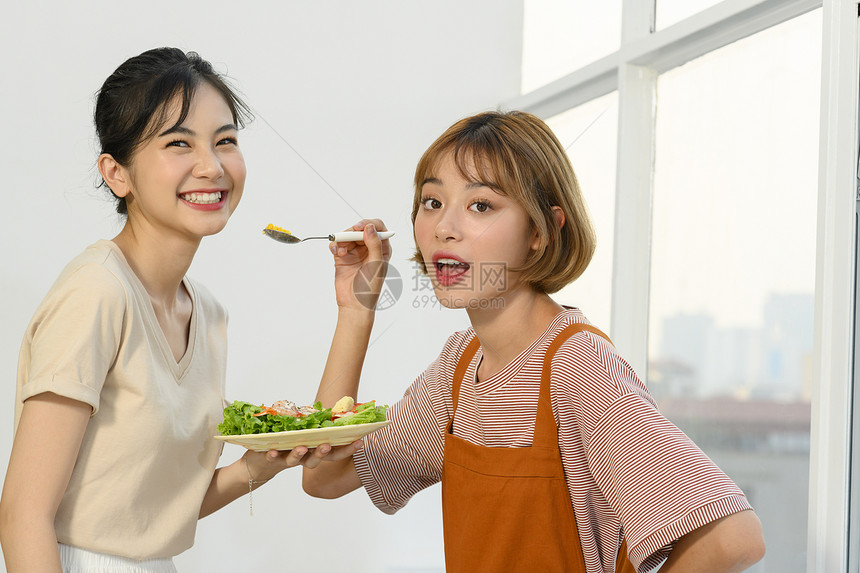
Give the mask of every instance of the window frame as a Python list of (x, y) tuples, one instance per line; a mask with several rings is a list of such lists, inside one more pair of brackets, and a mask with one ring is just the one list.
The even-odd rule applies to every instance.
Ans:
[[(617, 51), (540, 88), (503, 103), (504, 108), (525, 110), (547, 118), (618, 90), (618, 126), (611, 332), (615, 345), (644, 380), (647, 369), (652, 200), (655, 140), (656, 84), (659, 75), (720, 48), (818, 8), (823, 8), (821, 93), (813, 362), (813, 391), (811, 407), (807, 572), (830, 572), (856, 570), (860, 561), (860, 535), (849, 535), (849, 524), (860, 529), (860, 477), (851, 482), (852, 433), (860, 440), (860, 425), (852, 422), (853, 399), (860, 413), (860, 397), (853, 394), (855, 337), (854, 332), (858, 250), (857, 223), (860, 219), (860, 168), (858, 164), (858, 97), (860, 32), (858, 28), (858, 0), (726, 0), (664, 29), (655, 31), (655, 0), (623, 0), (621, 45)], [(854, 458), (855, 476), (860, 474), (860, 454)]]

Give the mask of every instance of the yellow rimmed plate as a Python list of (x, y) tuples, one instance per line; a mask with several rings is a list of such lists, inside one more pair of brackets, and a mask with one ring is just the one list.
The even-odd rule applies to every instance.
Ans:
[(239, 445), (253, 451), (284, 450), (290, 450), (298, 446), (305, 446), (311, 448), (327, 443), (333, 446), (349, 444), (364, 436), (389, 424), (391, 422), (386, 420), (381, 422), (350, 425), (280, 432), (223, 436), (219, 435), (213, 437), (219, 440)]

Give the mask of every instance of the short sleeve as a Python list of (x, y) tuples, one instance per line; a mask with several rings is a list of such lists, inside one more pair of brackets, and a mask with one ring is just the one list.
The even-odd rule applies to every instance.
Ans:
[(418, 492), (439, 482), (441, 478), (445, 435), (452, 410), (450, 384), (456, 362), (462, 350), (464, 337), (459, 332), (451, 337), (440, 355), (413, 383), (398, 402), (389, 407), (386, 415), (392, 424), (365, 437), (365, 446), (354, 455), (356, 470), (364, 487), (374, 504), (383, 512), (392, 514), (402, 508)]
[(626, 537), (631, 560), (642, 568), (653, 567), (667, 557), (674, 541), (694, 530), (719, 518), (751, 508), (741, 490), (682, 432), (639, 395), (627, 394), (617, 399), (606, 411), (599, 421), (591, 440), (588, 455), (594, 478), (609, 503), (620, 518)]
[(594, 554), (615, 556), (620, 542), (619, 529), (624, 533), (631, 562), (641, 571), (652, 570), (668, 556), (676, 540), (690, 532), (719, 518), (751, 508), (741, 490), (678, 428), (662, 415), (642, 382), (609, 342), (591, 333), (583, 332), (573, 336), (561, 346), (553, 360), (554, 407), (559, 426), (559, 436), (568, 484), (578, 524), (588, 541), (582, 545)]
[(126, 296), (123, 286), (115, 276), (102, 265), (92, 263), (83, 265), (58, 281), (42, 302), (28, 328), (22, 349), (22, 359), (20, 367), (25, 369), (22, 389), (19, 398), (20, 402), (43, 392), (50, 392), (89, 404), (95, 413), (99, 406), (99, 396), (108, 371), (114, 364), (121, 339), (126, 306)]

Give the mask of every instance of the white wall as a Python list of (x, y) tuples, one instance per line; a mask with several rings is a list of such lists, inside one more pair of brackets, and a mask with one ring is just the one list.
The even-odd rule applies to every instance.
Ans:
[[(448, 333), (467, 324), (464, 313), (423, 308), (412, 281), (410, 212), (412, 171), (423, 149), (453, 121), (517, 95), (520, 84), (522, 0), (404, 2), (376, 0), (357, 2), (156, 2), (129, 4), (92, 0), (72, 3), (5, 3), (0, 12), (0, 109), (4, 110), (0, 157), (4, 187), (0, 212), (0, 239), (9, 254), (0, 276), (0, 389), (8, 422), (0, 425), (0, 470), (4, 475), (12, 440), (12, 419), (17, 353), (28, 319), (63, 265), (89, 243), (115, 235), (121, 225), (102, 191), (94, 189), (96, 148), (91, 121), (93, 94), (107, 75), (125, 59), (153, 46), (170, 45), (196, 51), (233, 77), (258, 118), (240, 137), (249, 171), (244, 200), (225, 231), (203, 243), (190, 274), (206, 283), (231, 311), (228, 398), (260, 402), (284, 398), (307, 402), (314, 396), (335, 318), (330, 257), (324, 241), (288, 247), (264, 239), (259, 229), (271, 222), (303, 235), (337, 231), (364, 216), (382, 217), (395, 232), (393, 264), (404, 278), (404, 293), (397, 305), (379, 314), (360, 396), (393, 403), (412, 379), (434, 358)], [(299, 488), (300, 471), (290, 471), (255, 493), (255, 516), (249, 517), (246, 497), (200, 523), (196, 545), (176, 560), (182, 571), (250, 571), (252, 567), (280, 563), (274, 570), (302, 569), (315, 562), (348, 566), (352, 573), (442, 571), (439, 487), (421, 493), (399, 514), (391, 518), (374, 509), (362, 490), (332, 503), (306, 497)], [(242, 450), (228, 445), (223, 460), (229, 464)]]

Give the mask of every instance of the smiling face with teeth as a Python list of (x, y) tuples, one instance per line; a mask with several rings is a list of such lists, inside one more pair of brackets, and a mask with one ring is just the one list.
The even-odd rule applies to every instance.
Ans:
[(129, 167), (124, 170), (125, 185), (114, 192), (127, 198), (129, 221), (140, 229), (153, 228), (170, 231), (196, 241), (222, 230), (241, 199), (246, 173), (245, 163), (237, 142), (238, 130), (229, 107), (222, 94), (206, 82), (202, 82), (195, 91), (187, 117), (177, 125), (179, 106), (176, 102), (163, 128), (136, 151)]
[[(520, 268), (539, 241), (528, 214), (519, 203), (494, 189), (494, 183), (464, 177), (448, 153), (421, 186), (420, 206), (415, 216), (414, 227), (416, 242), (425, 259), (425, 263), (438, 300), (447, 307), (474, 309), (493, 307), (486, 301), (491, 299), (506, 298), (520, 290), (519, 273), (512, 270)], [(481, 270), (491, 267), (505, 274), (503, 281), (496, 274), (491, 282)]]

